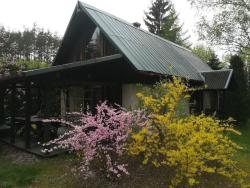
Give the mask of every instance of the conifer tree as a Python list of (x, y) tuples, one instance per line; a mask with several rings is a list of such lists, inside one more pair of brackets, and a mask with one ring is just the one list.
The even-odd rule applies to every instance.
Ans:
[(229, 89), (226, 94), (226, 98), (225, 105), (224, 110), (225, 108), (225, 115), (228, 116), (232, 117), (241, 123), (245, 123), (249, 117), (249, 104), (250, 100), (249, 99), (249, 95), (247, 87), (247, 76), (244, 62), (242, 60), (238, 55), (235, 55), (231, 57), (230, 62), (230, 68), (233, 69), (233, 74)]
[(223, 67), (221, 62), (220, 61), (218, 57), (215, 53), (212, 53), (212, 57), (209, 59), (208, 64), (213, 70), (219, 70)]
[(150, 7), (148, 12), (145, 12), (145, 17), (144, 21), (146, 26), (148, 27), (149, 32), (153, 33), (173, 42), (186, 47), (188, 47), (191, 45), (187, 42), (189, 37), (185, 37), (186, 33), (187, 32), (183, 32), (183, 27), (184, 26), (179, 23), (178, 14), (177, 14), (173, 5), (170, 0), (155, 0)]

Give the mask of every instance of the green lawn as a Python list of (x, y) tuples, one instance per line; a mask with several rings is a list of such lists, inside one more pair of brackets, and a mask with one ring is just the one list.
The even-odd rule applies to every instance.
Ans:
[[(132, 169), (130, 169), (131, 175), (118, 182), (113, 182), (109, 181), (101, 174), (97, 175), (98, 178), (93, 178), (81, 184), (72, 174), (70, 166), (72, 162), (70, 156), (65, 155), (49, 159), (44, 159), (34, 164), (26, 164), (14, 165), (11, 161), (7, 161), (0, 155), (0, 188), (49, 188), (47, 187), (58, 188), (68, 187), (72, 188), (76, 187), (93, 188), (104, 188), (108, 187), (112, 188), (119, 187), (134, 187), (138, 188), (143, 187), (149, 188), (156, 187), (165, 187), (166, 183), (170, 177), (167, 176), (167, 172), (160, 169), (154, 170), (156, 169), (142, 167), (132, 164)], [(236, 157), (239, 163), (239, 166), (245, 170), (249, 175), (246, 179), (246, 183), (250, 185), (250, 122), (249, 126), (241, 129), (242, 135), (240, 136), (231, 135), (231, 138), (243, 147), (242, 151), (239, 152)], [(221, 186), (223, 185), (214, 185), (213, 187)], [(216, 184), (216, 180), (213, 181)], [(223, 186), (225, 188), (228, 186)]]
[(247, 126), (245, 126), (239, 130), (242, 134), (241, 136), (233, 135), (231, 135), (231, 138), (237, 143), (241, 146), (244, 148), (237, 154), (236, 158), (239, 163), (239, 166), (243, 169), (249, 174), (247, 178), (246, 179), (246, 183), (250, 185), (250, 121)]
[(40, 174), (40, 169), (39, 169), (36, 167), (29, 165), (16, 165), (10, 164), (10, 163), (5, 161), (1, 161), (0, 170), (0, 187), (6, 188), (13, 187), (25, 187), (34, 181), (36, 177)]
[(54, 187), (75, 187), (72, 183), (73, 177), (67, 174), (70, 170), (69, 165), (71, 164), (69, 156), (61, 156), (57, 157), (48, 159), (43, 159), (36, 163), (32, 164), (14, 164), (10, 161), (5, 161), (7, 160), (0, 157), (0, 188), (18, 188), (37, 187), (41, 188)]

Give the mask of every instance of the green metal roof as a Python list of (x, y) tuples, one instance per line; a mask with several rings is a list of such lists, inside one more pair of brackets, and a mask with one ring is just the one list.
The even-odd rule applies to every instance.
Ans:
[(158, 36), (148, 32), (142, 29), (135, 27), (131, 24), (112, 15), (108, 13), (104, 12), (84, 3), (79, 2), (78, 7), (87, 14), (94, 23), (99, 27), (109, 40), (113, 43), (138, 71), (152, 72), (169, 75), (174, 75), (182, 77), (193, 80), (204, 81), (204, 78), (200, 72), (211, 71), (211, 69), (207, 64), (203, 62), (189, 50), (175, 44)]
[(232, 75), (233, 71), (232, 69), (227, 69), (229, 70), (221, 70), (206, 72), (202, 72), (203, 77), (204, 75), (206, 86), (207, 86), (206, 89), (209, 90), (224, 90), (228, 88)]
[[(53, 73), (59, 71), (77, 68), (95, 63), (98, 63), (126, 57), (132, 66), (138, 71), (151, 72), (166, 75), (174, 75), (193, 80), (201, 81), (207, 84), (209, 89), (227, 89), (229, 83), (232, 75), (232, 70), (213, 71), (210, 67), (196, 56), (189, 50), (142, 29), (138, 28), (127, 22), (108, 13), (104, 12), (82, 2), (78, 2), (75, 12), (72, 17), (70, 23), (74, 22), (72, 18), (79, 15), (79, 12), (83, 11), (85, 16), (88, 16), (101, 30), (110, 41), (114, 45), (119, 49), (121, 54), (114, 55), (109, 57), (104, 57), (81, 62), (77, 62), (60, 65), (56, 60), (55, 66), (48, 68), (22, 72), (14, 75), (0, 75), (0, 82), (9, 80), (26, 78), (44, 74)], [(65, 51), (62, 50), (62, 46), (67, 46), (71, 47), (68, 42), (72, 39), (72, 32), (69, 32), (71, 24), (69, 24), (60, 48), (58, 49), (57, 57), (60, 51), (62, 55)], [(80, 22), (74, 26), (73, 31), (77, 30), (77, 26), (82, 23)]]

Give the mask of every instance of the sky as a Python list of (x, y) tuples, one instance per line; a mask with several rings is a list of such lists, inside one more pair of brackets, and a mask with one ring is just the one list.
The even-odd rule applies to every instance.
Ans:
[[(35, 22), (39, 27), (47, 29), (53, 32), (56, 32), (59, 36), (63, 36), (64, 33), (74, 9), (77, 2), (77, 0), (0, 0), (0, 25), (2, 25), (6, 28), (12, 30), (22, 30), (26, 27), (31, 28)], [(147, 29), (143, 23), (144, 13), (150, 6), (152, 0), (82, 0), (82, 1), (95, 7), (110, 13), (127, 21), (132, 23), (134, 22), (138, 22), (142, 24), (142, 28)], [(195, 31), (195, 27), (197, 19), (196, 11), (193, 9), (191, 7), (187, 0), (172, 0), (175, 6), (176, 10), (179, 15), (180, 22), (184, 24), (183, 27), (184, 31), (188, 31), (188, 35), (191, 35), (190, 41), (195, 44), (199, 43), (197, 35)]]

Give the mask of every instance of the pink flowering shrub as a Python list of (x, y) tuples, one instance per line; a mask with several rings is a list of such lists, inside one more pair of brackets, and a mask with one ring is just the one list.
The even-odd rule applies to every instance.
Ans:
[[(58, 138), (46, 144), (47, 146), (56, 144), (55, 149), (60, 148), (66, 148), (71, 150), (77, 153), (77, 155), (81, 157), (81, 162), (80, 169), (86, 177), (91, 174), (91, 163), (95, 158), (104, 165), (99, 169), (105, 170), (108, 177), (112, 176), (119, 177), (125, 174), (129, 174), (126, 168), (127, 164), (123, 164), (119, 159), (124, 155), (126, 149), (125, 145), (133, 124), (142, 125), (145, 121), (145, 117), (141, 111), (131, 112), (127, 111), (119, 106), (115, 108), (111, 106), (108, 106), (106, 102), (96, 106), (96, 113), (94, 114), (90, 112), (84, 113), (73, 113), (73, 115), (78, 116), (77, 121), (74, 117), (74, 122), (63, 121), (65, 120), (60, 120), (60, 122), (70, 126), (72, 129)], [(57, 120), (49, 120), (52, 121), (59, 121)]]

